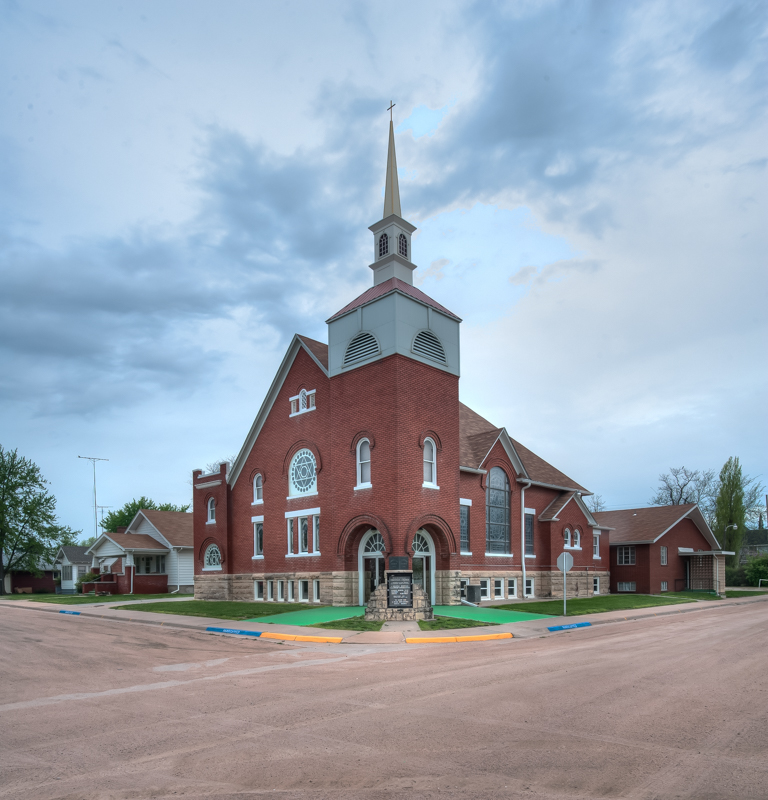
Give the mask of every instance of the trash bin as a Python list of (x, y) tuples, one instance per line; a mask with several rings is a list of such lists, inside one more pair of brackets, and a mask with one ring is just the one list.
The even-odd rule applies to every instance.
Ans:
[(466, 600), (471, 603), (478, 604), (481, 602), (481, 587), (479, 584), (477, 585), (468, 584), (466, 587)]

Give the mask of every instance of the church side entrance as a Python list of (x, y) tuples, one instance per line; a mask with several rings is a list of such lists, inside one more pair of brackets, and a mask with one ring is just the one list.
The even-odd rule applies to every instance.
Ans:
[(366, 605), (373, 591), (385, 581), (385, 545), (383, 537), (379, 531), (372, 529), (361, 540), (358, 557), (359, 587), (359, 605)]
[(415, 533), (412, 544), (413, 554), (412, 562), (413, 576), (413, 583), (422, 587), (427, 595), (431, 604), (434, 605), (435, 599), (435, 552), (434, 543), (430, 534), (425, 529), (421, 529)]

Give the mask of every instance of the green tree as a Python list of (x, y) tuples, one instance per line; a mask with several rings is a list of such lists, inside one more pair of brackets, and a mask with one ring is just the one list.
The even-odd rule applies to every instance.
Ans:
[(738, 563), (739, 552), (746, 525), (745, 486), (745, 480), (738, 457), (730, 457), (721, 470), (719, 478), (719, 489), (715, 503), (713, 531), (724, 550), (735, 551), (736, 555), (728, 557), (728, 563), (735, 567)]
[(68, 527), (58, 524), (55, 513), (56, 500), (46, 488), (48, 482), (43, 477), (39, 467), (30, 460), (19, 455), (17, 451), (4, 450), (0, 444), (0, 594), (5, 594), (5, 576), (8, 571), (29, 571), (39, 575), (39, 564), (41, 560), (52, 562), (61, 546), (75, 544), (78, 531), (74, 532)]
[(104, 516), (100, 523), (100, 525), (104, 531), (115, 531), (119, 527), (128, 526), (139, 511), (143, 509), (154, 510), (185, 512), (189, 510), (190, 505), (175, 505), (171, 503), (163, 503), (159, 504), (149, 498), (143, 496), (126, 503), (123, 507)]
[(760, 578), (768, 582), (768, 555), (761, 556), (749, 559), (745, 567), (745, 575), (750, 586), (758, 586)]

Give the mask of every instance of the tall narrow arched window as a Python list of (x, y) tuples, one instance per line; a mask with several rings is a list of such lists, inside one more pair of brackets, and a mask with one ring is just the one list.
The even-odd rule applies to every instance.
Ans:
[(493, 467), (488, 476), (486, 494), (486, 553), (510, 553), (510, 486), (506, 473), (499, 467)]
[(253, 503), (255, 504), (263, 502), (263, 479), (261, 474), (257, 474), (254, 478), (253, 483)]
[(436, 471), (436, 449), (434, 441), (430, 438), (425, 438), (423, 448), (423, 485), (428, 486), (437, 486)]
[(299, 411), (306, 411), (308, 407), (307, 394), (306, 390), (302, 389), (299, 396)]
[(408, 259), (408, 243), (405, 234), (401, 233), (398, 238), (398, 254)]
[(357, 487), (366, 487), (371, 485), (371, 451), (369, 439), (362, 439), (357, 446)]
[(389, 251), (388, 236), (385, 232), (379, 237), (379, 248), (378, 246), (379, 258), (380, 258), (388, 254)]
[(564, 532), (564, 547), (571, 547), (572, 545), (571, 532), (569, 528), (566, 528)]
[(207, 505), (207, 523), (214, 523), (216, 518), (215, 515), (216, 507), (215, 498), (209, 498)]

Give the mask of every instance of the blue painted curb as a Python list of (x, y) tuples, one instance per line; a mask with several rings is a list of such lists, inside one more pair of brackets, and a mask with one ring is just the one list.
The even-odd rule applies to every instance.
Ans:
[(563, 625), (548, 627), (548, 631), (557, 631), (584, 627), (591, 626), (591, 622), (581, 622), (579, 623), (575, 623)]
[(73, 615), (79, 615), (82, 613), (78, 611), (62, 610), (61, 610), (58, 612), (62, 614)]
[(205, 631), (219, 632), (224, 633), (244, 635), (258, 637), (262, 634), (258, 631), (229, 628), (211, 627), (207, 627)]

